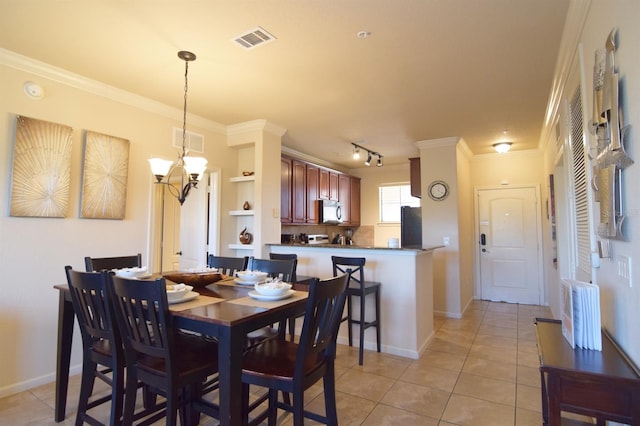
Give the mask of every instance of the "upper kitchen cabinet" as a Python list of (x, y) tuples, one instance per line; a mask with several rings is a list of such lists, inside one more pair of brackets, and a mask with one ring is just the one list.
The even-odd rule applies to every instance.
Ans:
[(306, 182), (307, 178), (306, 169), (306, 164), (301, 161), (293, 159), (291, 162), (292, 178), (292, 201), (291, 205), (292, 209), (292, 223), (307, 223), (307, 187)]
[(281, 159), (281, 189), (280, 202), (281, 200), (280, 215), (281, 223), (290, 223), (292, 220), (292, 160), (283, 156)]
[(344, 205), (343, 218), (345, 226), (358, 226), (360, 222), (360, 179), (346, 174), (293, 158), (282, 157), (281, 190), (281, 224), (319, 224), (319, 199), (340, 201)]
[(318, 203), (319, 195), (319, 167), (308, 163), (306, 166), (306, 193), (307, 223), (316, 224), (319, 222), (319, 201)]
[(339, 179), (339, 175), (337, 172), (331, 171), (327, 169), (319, 168), (319, 199), (334, 200), (338, 201), (339, 197), (338, 190)]
[(421, 184), (420, 157), (414, 158), (409, 158), (410, 164), (410, 192), (413, 197), (421, 198)]

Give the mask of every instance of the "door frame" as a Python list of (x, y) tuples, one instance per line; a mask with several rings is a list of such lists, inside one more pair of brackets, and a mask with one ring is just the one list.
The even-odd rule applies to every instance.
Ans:
[(530, 188), (534, 189), (535, 193), (537, 209), (536, 220), (536, 225), (537, 229), (536, 238), (538, 247), (537, 254), (538, 263), (537, 267), (538, 271), (538, 305), (548, 305), (546, 289), (544, 285), (543, 275), (544, 270), (542, 250), (544, 250), (542, 235), (542, 215), (540, 197), (540, 184), (517, 184), (515, 185), (508, 185), (478, 186), (474, 187), (474, 234), (473, 241), (475, 242), (474, 255), (474, 299), (481, 300), (482, 292), (481, 283), (481, 254), (479, 240), (480, 231), (479, 226), (479, 191), (486, 190), (495, 190), (518, 189)]

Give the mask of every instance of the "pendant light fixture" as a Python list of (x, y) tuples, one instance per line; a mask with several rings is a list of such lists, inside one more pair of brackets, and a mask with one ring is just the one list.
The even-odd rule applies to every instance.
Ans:
[[(170, 160), (166, 160), (159, 158), (153, 158), (148, 160), (150, 164), (152, 173), (156, 178), (156, 184), (164, 184), (168, 186), (169, 192), (177, 198), (182, 206), (192, 188), (197, 188), (197, 183), (202, 177), (206, 169), (207, 161), (205, 157), (196, 157), (190, 156), (186, 144), (186, 124), (187, 104), (188, 82), (188, 63), (197, 59), (194, 53), (186, 51), (178, 51), (178, 57), (185, 61), (184, 107), (183, 112), (182, 148), (176, 163)], [(180, 171), (180, 190), (171, 184), (171, 175), (179, 169)], [(166, 181), (163, 180), (167, 177)]]

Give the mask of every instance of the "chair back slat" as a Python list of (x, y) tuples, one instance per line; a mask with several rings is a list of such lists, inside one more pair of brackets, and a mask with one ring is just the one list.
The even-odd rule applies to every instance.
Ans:
[(85, 267), (87, 272), (109, 270), (126, 268), (131, 267), (141, 267), (142, 265), (141, 255), (139, 252), (137, 255), (113, 257), (97, 258), (93, 258), (88, 256), (84, 258), (85, 262)]
[(295, 271), (295, 260), (281, 260), (259, 259), (250, 256), (247, 269), (261, 271), (267, 273), (269, 277), (277, 277), (287, 282), (291, 282)]
[(241, 271), (247, 269), (248, 260), (249, 258), (247, 256), (239, 258), (237, 257), (228, 257), (209, 255), (208, 258), (208, 267), (213, 268), (218, 268), (220, 272), (228, 276), (235, 276), (236, 271)]
[(345, 303), (346, 296), (345, 292), (349, 276), (345, 274), (325, 280), (313, 279), (310, 285), (310, 289), (305, 312), (304, 321), (296, 358), (296, 374), (302, 375), (305, 368), (309, 367), (309, 362), (316, 361), (319, 365), (327, 357), (334, 357), (337, 334)]

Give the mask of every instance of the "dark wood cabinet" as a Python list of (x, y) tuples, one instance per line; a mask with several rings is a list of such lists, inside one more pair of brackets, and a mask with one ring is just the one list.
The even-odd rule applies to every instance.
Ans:
[(350, 195), (350, 225), (355, 226), (360, 226), (360, 219), (361, 211), (360, 207), (361, 201), (360, 195), (361, 183), (360, 178), (351, 176), (350, 181), (351, 188)]
[(342, 216), (343, 221), (343, 225), (351, 224), (351, 176), (342, 174), (338, 176), (338, 200), (342, 203), (343, 207)]
[(307, 214), (306, 223), (317, 224), (319, 221), (319, 205), (318, 201), (319, 197), (319, 167), (311, 164), (306, 164), (306, 202)]
[(360, 179), (352, 176), (297, 159), (282, 156), (281, 195), (281, 223), (298, 224), (319, 224), (319, 199), (334, 200), (344, 203), (343, 220), (343, 226), (358, 226), (360, 222)]
[(280, 217), (281, 223), (291, 223), (292, 219), (292, 179), (291, 160), (282, 156), (281, 161), (281, 198)]
[(421, 184), (420, 157), (414, 158), (409, 158), (410, 164), (410, 192), (413, 197), (421, 198)]
[(306, 223), (307, 219), (307, 211), (306, 206), (307, 202), (306, 193), (306, 163), (294, 159), (291, 161), (292, 177), (292, 223)]

